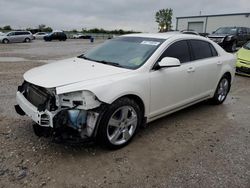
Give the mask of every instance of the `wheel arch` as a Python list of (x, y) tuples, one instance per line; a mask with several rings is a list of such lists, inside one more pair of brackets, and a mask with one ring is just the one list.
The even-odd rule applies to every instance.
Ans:
[(230, 72), (225, 72), (222, 77), (225, 76), (228, 78), (229, 78), (230, 84), (232, 80), (232, 76)]
[(134, 94), (128, 94), (123, 96), (122, 96), (117, 99), (118, 100), (122, 98), (126, 98), (125, 97), (133, 100), (138, 104), (140, 109), (142, 112), (143, 118), (145, 115), (145, 105), (142, 99), (138, 96)]

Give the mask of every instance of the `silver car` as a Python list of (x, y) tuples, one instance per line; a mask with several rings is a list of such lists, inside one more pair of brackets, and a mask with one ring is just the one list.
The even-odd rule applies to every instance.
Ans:
[(33, 35), (34, 37), (34, 39), (43, 39), (45, 35), (46, 36), (49, 34), (45, 32), (38, 32)]
[(27, 31), (13, 31), (9, 32), (1, 36), (0, 37), (0, 42), (2, 43), (6, 43), (6, 44), (10, 42), (32, 42), (30, 41), (34, 39), (34, 38), (31, 32)]

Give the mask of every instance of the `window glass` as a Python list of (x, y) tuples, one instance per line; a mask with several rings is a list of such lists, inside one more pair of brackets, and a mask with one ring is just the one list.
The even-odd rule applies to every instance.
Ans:
[(21, 32), (15, 32), (15, 35), (21, 35)]
[(209, 44), (211, 49), (212, 55), (213, 56), (218, 56), (218, 53), (212, 44)]
[(191, 40), (190, 42), (192, 49), (194, 57), (193, 56), (194, 60), (195, 60), (208, 58), (213, 56), (212, 51), (210, 45), (210, 43), (204, 41), (198, 40)]
[(79, 56), (81, 57), (89, 60), (94, 61), (101, 63), (111, 64), (119, 66), (130, 69), (135, 69), (143, 65), (157, 49), (165, 40), (165, 39), (150, 38), (138, 37), (117, 37), (117, 38), (109, 40), (102, 44), (92, 49), (83, 56)]
[(165, 51), (160, 59), (160, 60), (165, 57), (171, 57), (179, 59), (180, 62), (182, 63), (189, 62), (191, 60), (190, 55), (189, 49), (187, 41), (183, 40), (184, 41), (180, 41), (176, 42), (167, 48), (166, 51)]

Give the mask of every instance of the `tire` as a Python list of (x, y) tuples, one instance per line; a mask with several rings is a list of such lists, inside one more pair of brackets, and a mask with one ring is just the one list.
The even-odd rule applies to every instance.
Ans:
[(49, 137), (51, 135), (52, 129), (48, 127), (43, 127), (38, 124), (33, 124), (33, 130), (36, 136), (41, 137)]
[(118, 149), (123, 147), (130, 143), (136, 133), (142, 122), (142, 114), (140, 110), (139, 106), (135, 101), (128, 98), (122, 98), (117, 100), (109, 106), (106, 109), (102, 116), (97, 133), (97, 141), (103, 146), (109, 149)]
[(225, 100), (230, 90), (231, 85), (230, 83), (231, 81), (229, 77), (225, 75), (220, 79), (220, 80), (217, 87), (214, 95), (212, 99), (211, 100), (212, 103), (217, 105), (222, 104)]
[(8, 44), (9, 42), (9, 40), (8, 39), (4, 39), (1, 41), (5, 44)]
[(31, 41), (30, 38), (25, 38), (24, 42), (29, 43)]

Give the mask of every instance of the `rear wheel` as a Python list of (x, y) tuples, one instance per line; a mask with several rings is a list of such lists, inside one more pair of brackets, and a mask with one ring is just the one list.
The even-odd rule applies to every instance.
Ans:
[(31, 40), (29, 38), (25, 38), (24, 42), (29, 43)]
[(211, 99), (214, 104), (222, 104), (225, 100), (227, 96), (230, 89), (230, 78), (228, 76), (224, 75), (221, 79), (218, 85), (213, 98)]
[(116, 101), (108, 107), (106, 111), (102, 117), (98, 131), (97, 138), (100, 143), (101, 144), (111, 149), (118, 149), (125, 146), (126, 145), (130, 142), (135, 135), (142, 121), (142, 115), (139, 107), (137, 103), (134, 101), (128, 98), (121, 98)]
[(5, 44), (8, 44), (9, 42), (9, 40), (7, 39), (3, 39), (3, 41), (1, 41)]

